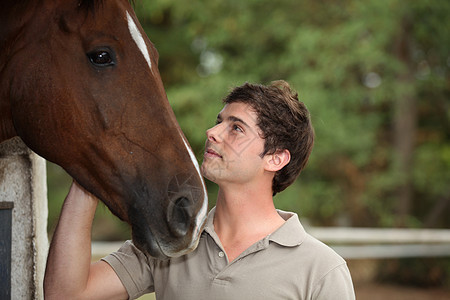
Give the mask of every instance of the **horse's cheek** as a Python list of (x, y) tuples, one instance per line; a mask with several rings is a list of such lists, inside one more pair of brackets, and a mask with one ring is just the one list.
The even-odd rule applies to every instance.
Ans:
[[(48, 79), (49, 74), (45, 72), (41, 72), (41, 68), (37, 67), (33, 69), (28, 70), (34, 74), (41, 73), (40, 76), (35, 76), (32, 81), (26, 76), (19, 78), (15, 78), (14, 83), (16, 92), (11, 99), (11, 112), (13, 117), (15, 129), (17, 133), (31, 149), (42, 156), (46, 156), (55, 152), (53, 148), (58, 144), (52, 136), (53, 131), (58, 125), (54, 123), (57, 118), (51, 116), (57, 112), (54, 106), (54, 99), (57, 98), (52, 88), (53, 84)], [(55, 160), (52, 156), (48, 160)]]

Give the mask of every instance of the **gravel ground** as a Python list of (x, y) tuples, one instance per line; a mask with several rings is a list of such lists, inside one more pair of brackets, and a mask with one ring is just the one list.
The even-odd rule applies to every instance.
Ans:
[(450, 300), (450, 289), (441, 288), (423, 289), (418, 288), (384, 284), (372, 283), (361, 284), (355, 285), (356, 297), (359, 300)]

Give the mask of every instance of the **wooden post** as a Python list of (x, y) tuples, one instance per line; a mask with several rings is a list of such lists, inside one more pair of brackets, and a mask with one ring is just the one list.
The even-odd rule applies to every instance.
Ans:
[(0, 144), (0, 202), (11, 202), (15, 205), (12, 211), (11, 252), (11, 299), (43, 299), (43, 278), (48, 248), (47, 228), (47, 218), (48, 214), (47, 203), (46, 175), (45, 160), (37, 155), (27, 148), (20, 138), (16, 137)]

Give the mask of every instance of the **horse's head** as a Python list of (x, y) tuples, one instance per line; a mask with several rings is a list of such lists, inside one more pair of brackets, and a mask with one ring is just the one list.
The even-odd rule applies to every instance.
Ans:
[[(41, 6), (33, 6), (30, 1), (24, 14), (12, 28), (8, 49), (2, 55), (2, 98), (9, 98), (10, 110), (0, 107), (1, 114), (11, 119), (15, 127), (2, 130), (10, 135), (14, 132), (21, 137), (28, 146), (43, 157), (60, 165), (83, 186), (104, 202), (114, 214), (131, 225), (134, 243), (143, 251), (155, 257), (168, 257), (181, 255), (196, 247), (207, 209), (207, 195), (197, 162), (175, 118), (166, 96), (157, 66), (158, 56), (156, 49), (144, 33), (129, 3), (125, 0), (91, 1), (66, 0), (62, 1), (36, 1)], [(8, 127), (2, 120), (2, 128)]]

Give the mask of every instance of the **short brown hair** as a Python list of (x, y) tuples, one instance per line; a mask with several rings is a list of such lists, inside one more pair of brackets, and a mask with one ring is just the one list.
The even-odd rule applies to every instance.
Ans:
[(294, 182), (306, 165), (314, 143), (314, 130), (310, 118), (310, 114), (303, 102), (299, 101), (297, 92), (291, 89), (287, 82), (281, 80), (273, 82), (267, 86), (257, 84), (245, 83), (244, 85), (234, 88), (230, 93), (223, 101), (226, 104), (237, 102), (248, 104), (254, 109), (258, 117), (257, 124), (261, 132), (261, 137), (265, 139), (264, 150), (261, 156), (268, 154), (273, 154), (278, 150), (282, 150), (287, 149), (291, 155), (291, 159), (289, 163), (275, 174), (272, 185), (273, 195), (282, 191)]

